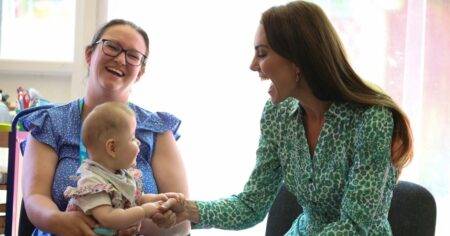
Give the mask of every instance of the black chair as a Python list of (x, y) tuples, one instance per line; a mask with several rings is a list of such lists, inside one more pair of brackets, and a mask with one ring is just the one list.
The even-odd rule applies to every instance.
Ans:
[[(7, 183), (8, 181), (7, 189), (6, 220), (5, 235), (8, 236), (12, 235), (12, 228), (13, 218), (12, 214), (15, 207), (14, 202), (14, 191), (15, 186), (14, 182), (15, 172), (16, 162), (15, 164), (16, 150), (17, 126), (19, 125), (19, 121), (21, 117), (37, 110), (43, 109), (47, 109), (52, 107), (55, 105), (45, 105), (43, 106), (35, 107), (24, 110), (17, 114), (12, 122), (11, 131), (9, 134), (9, 142), (8, 146), (9, 150), (8, 157), (8, 162)], [(24, 205), (22, 200), (22, 208), (20, 212), (19, 224), (18, 235), (31, 235), (31, 233), (34, 229), (34, 226), (30, 222), (28, 218), (24, 209)]]
[[(420, 185), (405, 181), (399, 181), (394, 190), (388, 219), (394, 236), (433, 236), (435, 231), (436, 217), (436, 206), (434, 198), (430, 192)], [(290, 228), (293, 222), (302, 212), (302, 208), (298, 204), (295, 196), (282, 186), (269, 212), (266, 228), (266, 236), (277, 236), (284, 235)]]
[(389, 221), (394, 236), (413, 236), (417, 235), (424, 236), (433, 236), (435, 232), (436, 218), (436, 205), (435, 200), (430, 192), (423, 187), (417, 184), (405, 181), (400, 181), (395, 188), (394, 191), (389, 212)]
[(288, 191), (283, 184), (271, 207), (268, 216), (266, 228), (266, 236), (280, 236), (285, 234), (290, 228), (293, 222), (303, 211), (302, 207), (298, 204), (295, 195)]

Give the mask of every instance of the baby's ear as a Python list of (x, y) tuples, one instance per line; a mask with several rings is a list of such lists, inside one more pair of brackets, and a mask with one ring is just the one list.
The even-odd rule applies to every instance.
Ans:
[(116, 147), (115, 140), (112, 138), (111, 138), (107, 140), (105, 144), (106, 151), (111, 157), (115, 158), (116, 156), (115, 151), (116, 153)]

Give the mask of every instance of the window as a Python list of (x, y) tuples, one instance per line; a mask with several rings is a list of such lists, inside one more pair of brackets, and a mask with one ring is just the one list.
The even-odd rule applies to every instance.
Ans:
[[(216, 199), (240, 192), (253, 167), (259, 134), (259, 120), (263, 105), (267, 98), (267, 86), (259, 81), (258, 75), (248, 69), (253, 53), (253, 38), (262, 12), (271, 6), (289, 1), (136, 1), (131, 4), (125, 1), (109, 0), (108, 5), (108, 18), (123, 18), (133, 21), (144, 28), (149, 34), (151, 47), (146, 73), (133, 92), (131, 100), (154, 111), (163, 110), (173, 113), (182, 119), (182, 137), (178, 143), (187, 168), (192, 199)], [(408, 114), (411, 120), (415, 136), (415, 156), (413, 162), (405, 169), (401, 179), (421, 184), (431, 191), (437, 201), (438, 213), (436, 235), (450, 235), (450, 229), (444, 221), (450, 217), (450, 163), (449, 159), (450, 109), (448, 105), (450, 86), (449, 74), (450, 60), (450, 35), (447, 25), (450, 20), (450, 2), (440, 0), (416, 1), (398, 0), (386, 1), (356, 0), (340, 1), (316, 0), (324, 9), (334, 24), (343, 42), (353, 66), (362, 77), (384, 88)], [(217, 230), (195, 231), (195, 235), (264, 235), (265, 226), (263, 222), (254, 228), (238, 232)]]
[(413, 1), (400, 0), (396, 1), (341, 1), (341, 9), (331, 4), (327, 4), (330, 15), (336, 25), (354, 65), (362, 77), (376, 83), (386, 90), (408, 115), (412, 126), (414, 137), (414, 158), (410, 165), (405, 168), (400, 179), (417, 183), (427, 188), (433, 195), (436, 201), (437, 209), (436, 235), (446, 235), (450, 233), (450, 228), (444, 223), (444, 219), (448, 219), (450, 210), (450, 163), (448, 154), (450, 150), (448, 143), (450, 139), (450, 108), (448, 104), (450, 87), (448, 67), (450, 63), (449, 45), (450, 33), (445, 25), (450, 19), (450, 3), (446, 1), (433, 0), (423, 1)]
[(68, 0), (10, 0), (6, 1), (0, 1), (1, 7), (1, 16), (0, 59), (24, 60), (39, 61), (65, 61), (70, 62), (73, 60), (75, 19), (75, 5), (76, 1)]

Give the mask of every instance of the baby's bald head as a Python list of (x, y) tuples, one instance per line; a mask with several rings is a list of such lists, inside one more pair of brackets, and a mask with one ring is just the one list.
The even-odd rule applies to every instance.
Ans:
[(104, 147), (105, 142), (109, 139), (118, 137), (122, 132), (129, 132), (130, 126), (130, 119), (135, 119), (135, 114), (126, 104), (118, 102), (107, 102), (95, 107), (88, 115), (84, 121), (82, 127), (82, 140), (88, 150), (92, 150), (97, 147)]

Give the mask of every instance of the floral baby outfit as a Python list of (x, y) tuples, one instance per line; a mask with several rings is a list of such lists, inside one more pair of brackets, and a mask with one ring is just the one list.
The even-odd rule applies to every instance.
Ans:
[(140, 179), (141, 175), (140, 171), (138, 169), (132, 168), (125, 170), (120, 170), (116, 173), (112, 172), (96, 162), (88, 159), (80, 166), (77, 172), (77, 179), (78, 177), (77, 187), (67, 187), (64, 193), (65, 197), (70, 198), (67, 208), (67, 211), (77, 210), (78, 206), (86, 215), (91, 215), (91, 210), (102, 205), (110, 205), (114, 208), (120, 208), (124, 209), (136, 206), (136, 202), (142, 195), (142, 184)]

